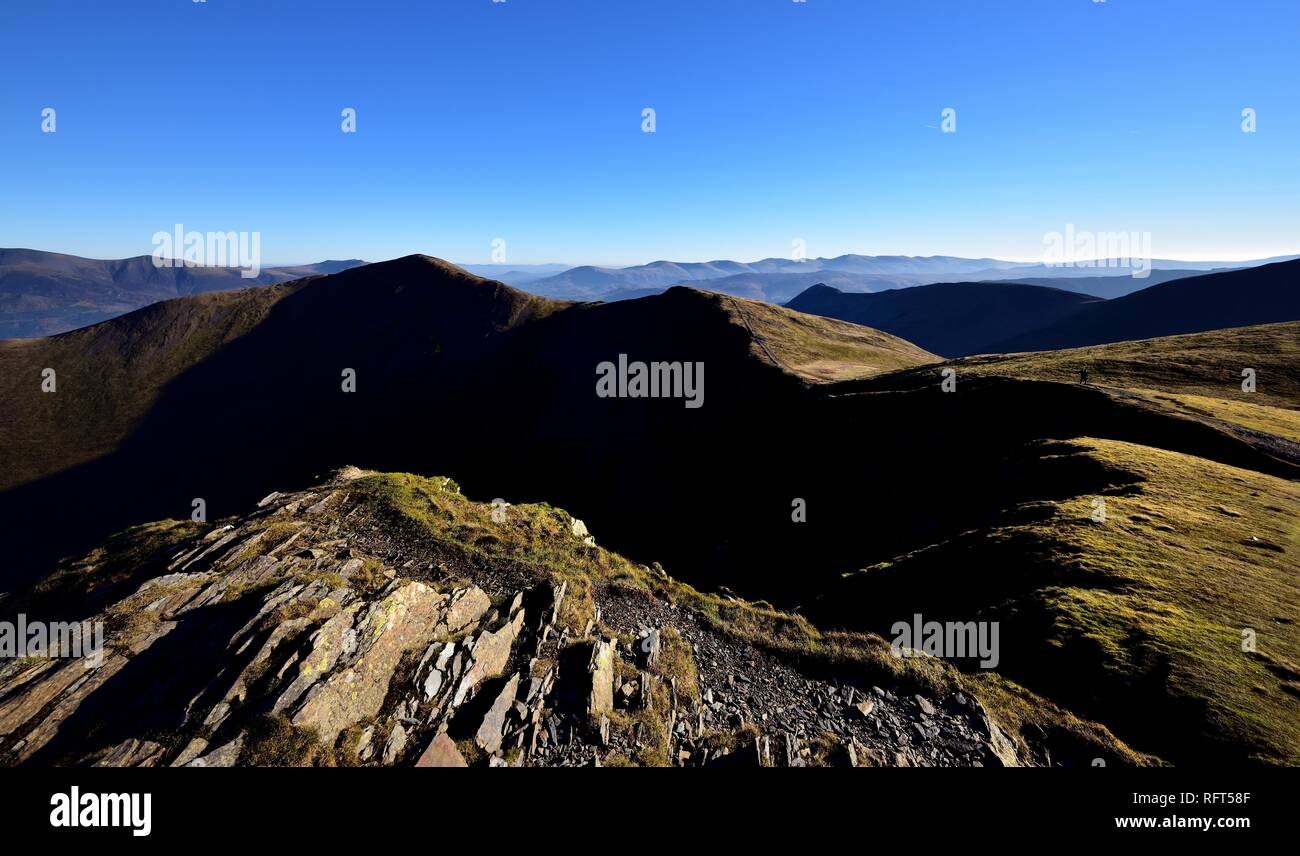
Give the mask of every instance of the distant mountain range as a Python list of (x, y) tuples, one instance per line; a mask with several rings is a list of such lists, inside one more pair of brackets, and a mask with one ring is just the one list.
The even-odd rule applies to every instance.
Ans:
[(561, 273), (572, 268), (572, 265), (555, 264), (513, 265), (507, 264), (460, 264), (459, 267), (476, 275), (503, 282), (516, 287)]
[(150, 255), (117, 260), (99, 260), (28, 249), (0, 249), (0, 339), (49, 335), (93, 324), (162, 300), (192, 294), (279, 283), (314, 275), (331, 274), (364, 264), (362, 260), (326, 261), (315, 264), (264, 268), (257, 277), (243, 278), (239, 269), (211, 267), (156, 267)]
[[(824, 284), (850, 293), (870, 293), (943, 282), (1009, 281), (1028, 282), (1101, 297), (1118, 297), (1158, 283), (1211, 270), (1254, 266), (1280, 259), (1251, 262), (1187, 262), (1155, 259), (1145, 278), (1131, 277), (1132, 269), (1124, 266), (1058, 267), (985, 258), (844, 255), (798, 261), (774, 257), (750, 263), (722, 260), (700, 263), (659, 262), (622, 268), (588, 266), (483, 264), (464, 265), (463, 269), (552, 299), (611, 302), (648, 296), (681, 285), (779, 304), (786, 303), (814, 284)], [(236, 268), (155, 268), (149, 256), (118, 260), (98, 260), (25, 249), (0, 250), (0, 338), (24, 338), (53, 334), (95, 323), (157, 301), (183, 295), (279, 283), (307, 276), (336, 273), (365, 263), (357, 259), (303, 265), (265, 267), (257, 278), (244, 279)]]
[(756, 282), (755, 278), (771, 276), (803, 276), (825, 272), (832, 272), (868, 277), (882, 277), (894, 287), (900, 284), (928, 281), (934, 276), (992, 270), (1008, 271), (1033, 266), (990, 259), (967, 259), (945, 256), (923, 257), (843, 255), (838, 257), (798, 260), (783, 258), (769, 258), (750, 263), (722, 260), (699, 263), (682, 263), (663, 261), (623, 268), (582, 266), (530, 283), (535, 293), (566, 299), (604, 299), (604, 295), (613, 291), (722, 281), (739, 277), (751, 278), (732, 282)]
[[(1117, 297), (1158, 283), (1189, 276), (1200, 275), (1201, 271), (1182, 269), (1152, 270), (1145, 278), (1135, 278), (1129, 275), (1097, 276), (1027, 276), (1008, 279), (1005, 271), (984, 271), (969, 275), (939, 274), (920, 276), (905, 274), (864, 274), (836, 271), (812, 271), (782, 274), (740, 274), (721, 278), (676, 283), (706, 290), (770, 302), (784, 304), (812, 285), (827, 285), (848, 293), (874, 293), (935, 283), (983, 281), (1038, 284), (1096, 297)], [(637, 298), (663, 292), (664, 287), (650, 286), (614, 290), (601, 295), (600, 300), (607, 302)], [(523, 286), (540, 292), (546, 287), (535, 281)], [(1049, 269), (1036, 266), (1024, 269), (1036, 274)]]
[(1186, 276), (1107, 300), (1052, 287), (1070, 280), (1044, 280), (1054, 286), (1021, 283), (973, 282), (928, 285), (871, 294), (849, 293), (824, 285), (812, 286), (785, 305), (792, 309), (870, 326), (910, 340), (934, 353), (954, 357), (983, 353), (1049, 350), (1300, 319), (1300, 260), (1224, 272)]
[(658, 262), (625, 268), (579, 267), (551, 276), (528, 280), (527, 287), (531, 292), (558, 299), (614, 300), (640, 296), (675, 285), (685, 285), (782, 304), (811, 284), (824, 283), (845, 291), (870, 292), (941, 282), (1042, 279), (1064, 280), (1058, 287), (1104, 297), (1119, 296), (1173, 278), (1214, 270), (1247, 267), (1297, 258), (1293, 256), (1242, 262), (1194, 262), (1154, 259), (1145, 277), (1133, 277), (1134, 268), (1111, 259), (1086, 266), (1057, 266), (983, 258), (842, 255), (838, 257), (802, 260), (770, 258), (750, 263), (723, 260), (701, 263)]

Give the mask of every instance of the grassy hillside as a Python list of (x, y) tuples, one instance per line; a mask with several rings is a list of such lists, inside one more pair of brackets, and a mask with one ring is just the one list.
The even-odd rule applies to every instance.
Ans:
[[(165, 388), (255, 330), (281, 354), (258, 357), (259, 366), (245, 363), (231, 368), (232, 373), (267, 373), (324, 337), (346, 350), (345, 343), (370, 333), (392, 338), (394, 349), (417, 347), (429, 333), (445, 327), (448, 340), (458, 334), (472, 339), (536, 318), (563, 306), (474, 276), (437, 259), (418, 256), (290, 283), (191, 296), (165, 301), (94, 326), (43, 339), (0, 341), (0, 396), (8, 405), (0, 429), (0, 491), (90, 461), (116, 450), (158, 402)], [(41, 392), (42, 370), (48, 367), (56, 371), (57, 392)], [(362, 355), (349, 354), (328, 364), (350, 365)], [(282, 383), (280, 395), (291, 399), (299, 392)], [(249, 375), (242, 386), (252, 389), (257, 382)], [(300, 373), (294, 378), (300, 386), (307, 379)], [(378, 350), (377, 342), (367, 342), (367, 349)]]
[[(998, 671), (1080, 714), (1106, 723), (1133, 746), (1179, 764), (1231, 763), (1245, 758), (1271, 763), (1300, 764), (1300, 581), (1295, 572), (1300, 556), (1300, 444), (1300, 323), (1290, 322), (1050, 352), (972, 357), (841, 386), (846, 399), (882, 403), (928, 396), (935, 419), (958, 407), (966, 425), (999, 407), (980, 402), (1006, 400), (1000, 410), (1016, 416), (1003, 430), (1045, 438), (1018, 451), (1010, 447), (982, 502), (995, 514), (958, 532), (916, 542), (908, 549), (851, 575), (811, 610), (830, 622), (882, 631), (914, 610), (936, 619), (1002, 621), (1004, 654)], [(943, 366), (957, 371), (957, 395), (932, 394)], [(1241, 368), (1256, 369), (1257, 391), (1241, 390)], [(1242, 651), (1244, 631), (1254, 632), (1255, 651)], [(1098, 501), (1104, 501), (1105, 522), (1093, 520)], [(1233, 451), (1236, 443), (1264, 454), (1254, 456)], [(936, 506), (946, 507), (943, 488), (936, 488)]]
[(772, 358), (781, 367), (803, 379), (814, 382), (834, 381), (869, 376), (904, 368), (938, 362), (939, 358), (908, 341), (873, 328), (803, 313), (755, 300), (717, 295), (708, 295), (738, 323), (742, 323), (755, 335), (757, 356)]
[[(859, 391), (900, 391), (932, 388), (940, 372), (951, 367), (965, 390), (980, 384), (1016, 382), (1047, 383), (1061, 395), (1076, 399), (1075, 428), (1041, 436), (1072, 437), (1108, 424), (1117, 439), (1135, 436), (1136, 413), (1119, 425), (1106, 414), (1134, 411), (1177, 420), (1166, 424), (1148, 421), (1138, 441), (1205, 455), (1205, 448), (1189, 449), (1185, 427), (1189, 422), (1241, 443), (1282, 463), (1282, 469), (1300, 466), (1300, 322), (1288, 322), (1053, 351), (975, 356), (840, 385), (831, 392), (844, 395)], [(1243, 389), (1243, 370), (1254, 371), (1254, 391)], [(1100, 396), (1108, 403), (1102, 408), (1095, 396)]]
[(1293, 443), (1300, 443), (1300, 409), (1201, 395), (1166, 392), (1135, 387), (1132, 392), (1146, 401), (1171, 413), (1189, 418), (1220, 423), (1278, 437)]
[[(1300, 764), (1300, 581), (1294, 572), (1300, 551), (1300, 484), (1171, 452), (1121, 442), (1085, 439), (1038, 446), (1030, 466), (1044, 470), (1059, 495), (1009, 506), (1002, 524), (966, 533), (850, 575), (838, 597), (905, 605), (937, 620), (976, 618), (1003, 622), (1001, 672), (1079, 713), (1105, 722), (1132, 745), (1177, 763), (1205, 764), (1246, 757), (1271, 763)], [(1079, 472), (1104, 472), (1106, 485), (1098, 491), (1076, 492)], [(1255, 651), (1243, 651), (1243, 633), (1254, 632)], [(1098, 520), (1096, 499), (1104, 501), (1105, 521)], [(883, 623), (889, 611), (868, 607)]]
[(101, 260), (26, 249), (0, 249), (0, 339), (43, 337), (95, 324), (156, 302), (190, 294), (243, 289), (255, 286), (279, 284), (316, 275), (331, 274), (365, 263), (354, 260), (262, 269), (257, 276), (245, 278), (239, 268), (211, 267), (157, 267), (149, 255), (115, 260)]
[[(163, 388), (184, 372), (262, 323), (279, 300), (303, 285), (298, 283), (218, 293), (209, 293), (158, 303), (117, 319), (50, 338), (0, 341), (0, 399), (7, 403), (0, 420), (0, 491), (99, 457), (113, 450), (153, 406)], [(46, 368), (55, 370), (56, 392), (42, 392), (43, 373)]]
[[(1065, 350), (987, 358), (979, 357), (956, 364), (960, 373), (981, 377), (1004, 377), (1078, 383), (1081, 370), (1088, 370), (1088, 382), (1118, 402), (1209, 426), (1246, 442), (1273, 457), (1300, 466), (1300, 321)], [(1243, 389), (1243, 369), (1254, 370), (1255, 391)]]
[[(1081, 369), (1088, 369), (1090, 383), (1105, 387), (1140, 388), (1300, 409), (1300, 322), (1286, 322), (1043, 352), (972, 357), (951, 363), (964, 375), (1016, 377), (1072, 383), (1079, 381)], [(1243, 368), (1254, 368), (1257, 376), (1257, 391), (1251, 394), (1241, 390)]]

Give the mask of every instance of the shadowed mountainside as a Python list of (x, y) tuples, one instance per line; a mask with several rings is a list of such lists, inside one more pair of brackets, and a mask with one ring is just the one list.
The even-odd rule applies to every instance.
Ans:
[(823, 286), (813, 286), (786, 304), (789, 308), (875, 327), (915, 342), (930, 351), (952, 357), (1021, 351), (1041, 351), (1295, 320), (1300, 319), (1300, 261), (1288, 261), (1254, 268), (1183, 277), (1150, 286), (1110, 301), (1062, 290), (1067, 281), (1039, 280), (1039, 284), (975, 282), (927, 285), (872, 294), (846, 293)]
[(1119, 298), (1085, 307), (1082, 311), (1036, 329), (1010, 336), (989, 350), (1003, 352), (1049, 350), (1296, 320), (1300, 320), (1300, 261), (1291, 261), (1186, 278), (1158, 284)]
[(1014, 282), (1069, 290), (1105, 299), (1120, 297), (1161, 283), (1205, 274), (1207, 271), (1200, 269), (1152, 269), (1143, 278), (1130, 275), (1058, 276), (1039, 276), (1027, 275), (1015, 277)]
[(186, 295), (279, 283), (314, 275), (333, 274), (365, 263), (359, 260), (333, 261), (286, 267), (264, 268), (256, 277), (244, 278), (238, 268), (208, 267), (157, 267), (149, 255), (116, 260), (101, 260), (26, 249), (0, 249), (0, 339), (46, 336), (93, 324), (158, 301)]
[(797, 311), (845, 320), (882, 330), (913, 342), (934, 353), (954, 357), (987, 352), (991, 346), (1015, 334), (1055, 322), (1101, 300), (1094, 297), (1060, 289), (1013, 283), (962, 282), (934, 284), (869, 294), (844, 292), (824, 284), (811, 286), (785, 305)]
[[(34, 523), (15, 545), (11, 574), (26, 566), (29, 574), (60, 552), (84, 546), (131, 522), (186, 512), (194, 498), (204, 498), (214, 515), (265, 494), (268, 484), (302, 481), (346, 460), (389, 469), (422, 469), (425, 464), (477, 461), (467, 479), (481, 471), (489, 492), (544, 490), (559, 480), (586, 496), (623, 494), (619, 479), (643, 480), (657, 465), (681, 472), (699, 457), (702, 475), (720, 467), (742, 469), (741, 459), (717, 461), (698, 441), (726, 437), (761, 445), (766, 408), (816, 379), (852, 377), (935, 360), (915, 346), (876, 331), (725, 296), (679, 289), (643, 301), (575, 306), (528, 295), (423, 256), (408, 258), (290, 284), (169, 301), (96, 326), (49, 339), (0, 343), (0, 392), (11, 405), (0, 425), (6, 491), (0, 504)], [(600, 399), (595, 394), (596, 366), (619, 357), (704, 364), (705, 407), (691, 411), (678, 399)], [(44, 368), (56, 370), (57, 392), (41, 392)], [(341, 391), (345, 368), (356, 372), (356, 393)], [(651, 508), (663, 494), (648, 491)]]

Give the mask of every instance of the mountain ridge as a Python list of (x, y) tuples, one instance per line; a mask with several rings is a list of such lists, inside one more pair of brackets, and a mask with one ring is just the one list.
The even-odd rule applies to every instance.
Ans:
[(1216, 329), (1249, 326), (1300, 319), (1300, 261), (1285, 261), (1239, 270), (1218, 272), (1162, 283), (1106, 302), (1083, 307), (1080, 312), (1032, 331), (1009, 337), (994, 347), (1003, 352), (1054, 349), (1201, 332)]
[(932, 284), (870, 294), (846, 293), (822, 284), (810, 287), (785, 305), (790, 308), (807, 313), (834, 317), (881, 329), (950, 358), (984, 352), (1014, 333), (1039, 327), (1070, 315), (1101, 299), (1053, 287), (1014, 283), (969, 282)]
[(1267, 265), (1177, 278), (1108, 300), (1080, 294), (1040, 280), (1036, 283), (1000, 282), (941, 283), (869, 294), (847, 293), (828, 287), (811, 286), (787, 304), (790, 308), (874, 326), (951, 357), (977, 354), (1050, 350), (1300, 320), (1300, 260)]
[[(986, 258), (972, 259), (950, 256), (873, 256), (850, 254), (830, 258), (798, 259), (773, 257), (747, 263), (724, 260), (695, 263), (660, 261), (625, 267), (580, 266), (552, 276), (531, 280), (529, 285), (545, 295), (570, 299), (601, 299), (610, 292), (710, 281), (721, 291), (738, 284), (749, 290), (745, 296), (757, 296), (769, 276), (803, 276), (827, 270), (855, 278), (863, 290), (926, 284), (938, 281), (977, 281), (1026, 277), (1061, 279), (1106, 279), (1108, 290), (1119, 294), (1125, 278), (1132, 279), (1132, 291), (1146, 286), (1142, 279), (1126, 276), (1137, 269), (1130, 264), (1111, 259), (1095, 260), (1072, 265), (1048, 265), (1038, 262), (1017, 262)], [(1239, 262), (1191, 262), (1154, 258), (1144, 269), (1162, 279), (1162, 271), (1187, 271), (1191, 274), (1217, 269), (1233, 269), (1296, 259), (1300, 256), (1285, 256)], [(770, 285), (777, 289), (769, 298), (780, 303), (792, 296), (783, 294), (779, 279)]]
[[(1146, 279), (1130, 278), (1127, 267), (1050, 267), (1036, 263), (941, 256), (872, 256), (850, 254), (806, 260), (770, 258), (747, 263), (724, 260), (682, 263), (664, 260), (622, 268), (594, 266), (471, 264), (463, 268), (554, 299), (614, 301), (648, 295), (675, 285), (694, 285), (728, 294), (784, 304), (810, 285), (822, 280), (849, 292), (870, 292), (943, 282), (1004, 280), (1027, 281), (1110, 298), (1171, 278), (1190, 276), (1213, 266), (1252, 266), (1272, 261), (1182, 263), (1156, 259)], [(238, 269), (203, 267), (154, 267), (150, 255), (108, 261), (24, 248), (0, 250), (0, 338), (32, 338), (99, 322), (158, 300), (193, 293), (279, 283), (310, 275), (335, 273), (366, 264), (358, 259), (326, 261), (307, 265), (268, 265), (253, 279), (244, 279)]]
[[(614, 453), (617, 433), (573, 419), (569, 413), (601, 413), (634, 436), (648, 436), (675, 406), (669, 401), (601, 400), (595, 394), (596, 367), (619, 356), (707, 364), (707, 406), (702, 421), (741, 422), (750, 402), (729, 413), (729, 401), (748, 402), (749, 390), (768, 388), (775, 397), (795, 396), (807, 384), (930, 362), (937, 358), (900, 339), (850, 324), (687, 288), (624, 304), (576, 304), (549, 300), (470, 274), (432, 257), (414, 256), (291, 283), (173, 299), (97, 325), (46, 339), (0, 342), (0, 395), (13, 404), (0, 427), (5, 492), (25, 515), (69, 490), (89, 492), (107, 505), (76, 514), (88, 531), (103, 535), (130, 521), (135, 502), (155, 517), (187, 493), (225, 502), (258, 493), (271, 477), (293, 485), (350, 448), (368, 461), (395, 466), (434, 437), (483, 451), (488, 471), (511, 466), (510, 426), (517, 425), (533, 443), (554, 435), (559, 448)], [(298, 425), (305, 419), (313, 428), (299, 436), (264, 435), (261, 425)], [(41, 392), (45, 368), (56, 370), (57, 392)], [(347, 371), (355, 381), (355, 394), (343, 391)], [(132, 495), (109, 502), (115, 488)], [(184, 466), (165, 463), (174, 455), (185, 459)]]
[(39, 337), (97, 323), (161, 300), (191, 294), (283, 283), (311, 275), (336, 273), (364, 263), (359, 260), (330, 260), (314, 264), (263, 268), (256, 277), (245, 278), (239, 268), (172, 266), (158, 267), (151, 256), (104, 260), (19, 248), (0, 250), (0, 339)]

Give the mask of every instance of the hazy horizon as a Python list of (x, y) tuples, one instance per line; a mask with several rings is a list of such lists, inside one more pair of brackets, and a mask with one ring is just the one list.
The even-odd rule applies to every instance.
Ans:
[[(274, 260), (260, 264), (263, 269), (297, 267), (328, 261), (359, 260), (369, 264), (389, 261), (411, 255), (424, 255), (442, 259), (462, 267), (532, 268), (556, 267), (567, 270), (579, 267), (597, 267), (614, 269), (643, 266), (657, 263), (702, 264), (727, 261), (749, 264), (784, 257), (770, 256), (759, 258), (731, 258), (719, 256), (692, 258), (653, 258), (636, 261), (599, 264), (583, 261), (497, 262), (459, 259), (431, 250), (416, 249), (409, 252), (382, 258), (370, 258), (346, 252), (325, 257), (286, 261)], [(1000, 262), (1041, 265), (1045, 264), (1042, 258), (1012, 258), (985, 254), (966, 256), (943, 252), (924, 253), (868, 252), (850, 251), (834, 255), (810, 256), (808, 260), (829, 259), (847, 255), (867, 257), (958, 258), (971, 260), (986, 259)], [(1284, 257), (1300, 256), (1300, 248), (1255, 256), (1231, 257), (1210, 254), (1200, 257), (1153, 256), (1157, 260), (1196, 263), (1219, 262), (1253, 262)], [(32, 246), (0, 248), (19, 249), (75, 256), (100, 261), (111, 261), (150, 255), (146, 252), (115, 256), (95, 256), (74, 250)], [(1085, 267), (1091, 262), (1111, 261), (1112, 255), (1077, 259), (1072, 265)]]
[[(864, 254), (1041, 259), (1044, 234), (1066, 228), (1150, 234), (1155, 257), (1194, 260), (1256, 259), (1291, 253), (1299, 231), (1300, 60), (1292, 49), (1300, 8), (1278, 0), (1236, 6), (1199, 0), (1177, 6), (1021, 0), (982, 5), (934, 0), (876, 8), (845, 0), (692, 3), (676, 0), (645, 6), (576, 0), (557, 10), (523, 2), (444, 5), (397, 1), (357, 17), (349, 3), (175, 3), (120, 7), (75, 0), (8, 9), (7, 87), (0, 94), (0, 128), (13, 169), (0, 193), (3, 243), (104, 259), (149, 254), (152, 233), (173, 228), (260, 233), (265, 259), (392, 258), (420, 251), (467, 264), (504, 263), (624, 266), (648, 262), (788, 257), (799, 240), (809, 258)], [(183, 76), (159, 77), (159, 68), (184, 69)]]

